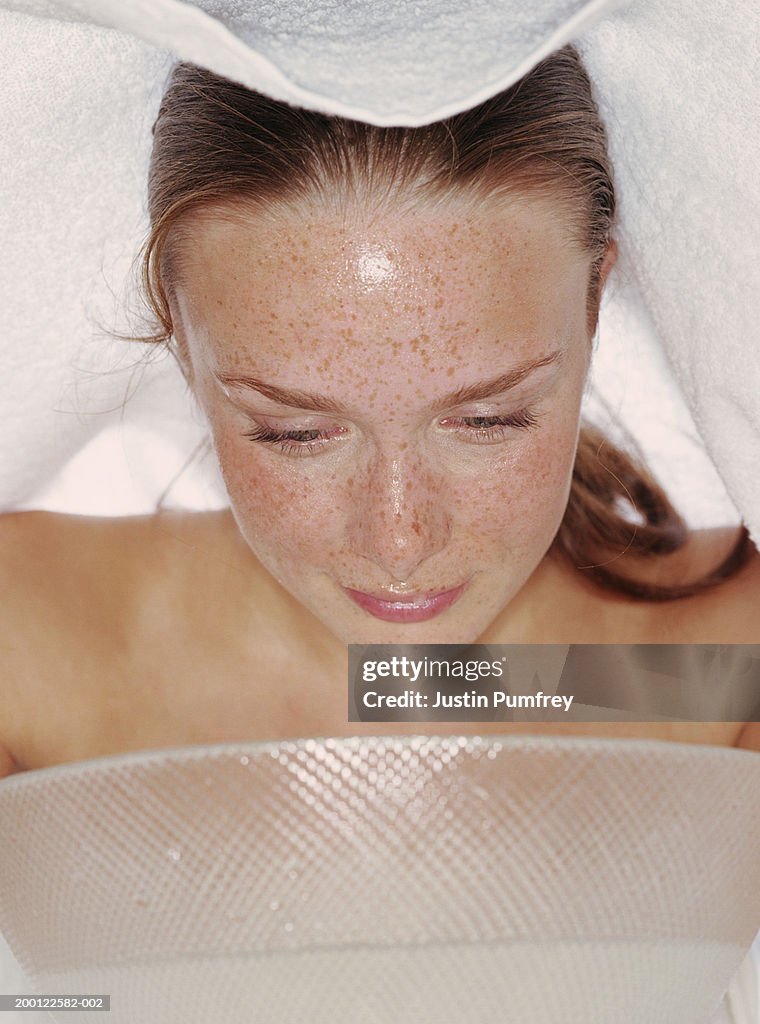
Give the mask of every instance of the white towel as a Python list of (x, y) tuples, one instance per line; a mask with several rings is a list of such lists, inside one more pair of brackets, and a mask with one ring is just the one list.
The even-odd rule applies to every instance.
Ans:
[[(677, 406), (679, 389), (736, 506), (760, 541), (760, 402), (760, 354), (757, 350), (760, 274), (756, 251), (760, 214), (754, 167), (758, 149), (756, 56), (760, 47), (760, 20), (754, 0), (696, 6), (683, 0), (493, 2), (489, 0), (373, 0), (289, 2), (266, 0), (0, 0), (3, 177), (0, 214), (5, 249), (0, 347), (0, 400), (4, 429), (0, 467), (0, 505), (22, 505), (103, 427), (117, 422), (134, 348), (106, 343), (92, 319), (114, 325), (127, 267), (144, 231), (142, 200), (151, 121), (173, 53), (294, 103), (383, 123), (424, 123), (473, 105), (518, 78), (541, 57), (568, 40), (577, 42), (590, 69), (610, 137), (620, 200), (620, 263), (601, 324), (603, 388), (613, 407), (621, 407), (637, 434), (655, 433), (649, 451), (663, 448), (662, 405)], [(155, 388), (153, 412), (166, 410), (160, 437), (189, 452), (198, 436), (178, 374), (167, 364), (145, 374)], [(648, 347), (656, 352), (632, 401), (628, 369)], [(687, 481), (698, 480), (696, 503), (715, 487), (698, 465), (678, 458)], [(671, 364), (679, 384), (673, 389), (656, 360)], [(662, 382), (652, 402), (646, 374)], [(690, 424), (678, 411), (674, 434)]]

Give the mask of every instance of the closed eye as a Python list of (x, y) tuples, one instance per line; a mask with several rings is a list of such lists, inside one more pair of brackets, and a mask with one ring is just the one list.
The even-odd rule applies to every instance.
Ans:
[(313, 428), (297, 430), (280, 431), (258, 424), (253, 430), (244, 433), (245, 437), (253, 441), (270, 445), (289, 455), (302, 455), (313, 454), (333, 438), (345, 434), (345, 428), (339, 427), (323, 430)]
[[(441, 425), (447, 427), (464, 436), (466, 440), (478, 443), (496, 442), (507, 438), (513, 430), (529, 430), (538, 424), (538, 416), (530, 410), (524, 409), (508, 415), (495, 416), (447, 417), (440, 421)], [(328, 429), (307, 428), (280, 431), (258, 423), (253, 429), (244, 433), (245, 437), (252, 441), (269, 445), (288, 455), (299, 456), (317, 453), (333, 440), (344, 435), (347, 431), (345, 427), (332, 427)]]
[(530, 410), (524, 409), (511, 414), (503, 416), (487, 416), (447, 417), (441, 421), (441, 425), (449, 427), (466, 435), (470, 439), (477, 441), (496, 441), (506, 438), (512, 430), (528, 430), (538, 425), (538, 416)]

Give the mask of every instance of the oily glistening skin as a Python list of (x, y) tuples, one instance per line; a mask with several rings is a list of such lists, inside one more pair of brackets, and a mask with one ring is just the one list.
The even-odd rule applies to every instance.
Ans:
[(473, 642), (510, 604), (508, 643), (525, 635), (520, 603), (529, 604), (526, 585), (542, 562), (562, 520), (569, 494), (591, 343), (587, 312), (590, 257), (573, 239), (566, 211), (549, 198), (533, 196), (473, 205), (459, 199), (406, 212), (349, 210), (340, 218), (317, 209), (195, 222), (175, 300), (174, 320), (188, 378), (208, 419), (237, 525), (253, 552), (276, 579), (339, 638), (350, 643)]

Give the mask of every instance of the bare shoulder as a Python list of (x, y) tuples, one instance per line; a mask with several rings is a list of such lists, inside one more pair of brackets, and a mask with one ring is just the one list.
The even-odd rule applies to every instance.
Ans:
[(760, 753), (760, 722), (750, 722), (746, 723), (737, 740), (736, 746), (740, 748), (754, 751)]
[[(0, 581), (3, 591), (3, 628), (5, 644), (16, 631), (29, 643), (22, 659), (24, 665), (51, 633), (59, 643), (61, 631), (72, 640), (82, 633), (91, 641), (117, 618), (134, 628), (132, 618), (149, 600), (161, 604), (161, 595), (181, 586), (190, 574), (197, 580), (209, 567), (223, 565), (236, 536), (227, 513), (160, 512), (152, 515), (115, 518), (94, 517), (41, 512), (22, 512), (0, 516)], [(119, 639), (112, 624), (106, 631), (115, 644)]]
[[(689, 596), (668, 600), (632, 600), (621, 597), (599, 599), (610, 618), (613, 633), (621, 631), (626, 642), (661, 643), (760, 643), (760, 553), (748, 539), (738, 566), (724, 579)], [(667, 588), (688, 586), (708, 578), (736, 553), (741, 534), (739, 528), (732, 526), (693, 531), (684, 546), (670, 555), (626, 560), (624, 574), (639, 582)]]
[[(684, 642), (703, 643), (760, 643), (760, 551), (748, 540), (749, 549), (745, 559), (738, 569), (722, 582), (693, 597), (674, 602), (669, 617)], [(731, 552), (737, 542), (737, 532), (735, 528), (695, 531), (686, 553), (688, 579), (697, 579), (715, 569)]]
[(18, 678), (26, 681), (47, 636), (54, 631), (56, 618), (65, 609), (71, 609), (66, 599), (72, 591), (81, 594), (79, 573), (72, 576), (70, 569), (78, 567), (73, 550), (85, 543), (86, 537), (76, 521), (80, 518), (39, 512), (24, 512), (2, 515), (0, 519), (0, 586), (4, 595), (0, 623), (0, 642), (3, 652), (4, 682)]
[(204, 566), (215, 564), (232, 537), (221, 514), (163, 512), (152, 516), (105, 518), (24, 511), (0, 516), (0, 590), (3, 596), (0, 618), (0, 777), (14, 770), (20, 755), (32, 742), (29, 724), (46, 715), (50, 732), (74, 718), (76, 710), (94, 708), (109, 681), (131, 676), (139, 651), (147, 657), (150, 643), (164, 632), (176, 607), (175, 594), (203, 591)]
[[(751, 644), (760, 643), (760, 553), (749, 540), (739, 566), (724, 579), (689, 596), (664, 600), (633, 597), (622, 590), (604, 588), (558, 560), (548, 577), (548, 596), (544, 602), (551, 611), (544, 623), (545, 634), (555, 642), (584, 643), (700, 643)], [(684, 546), (672, 554), (661, 556), (623, 556), (614, 562), (613, 569), (633, 582), (666, 589), (684, 587), (702, 580), (714, 573), (736, 549), (740, 536), (738, 527), (730, 527), (692, 531)]]
[(2, 673), (0, 677), (0, 775), (7, 775), (18, 769), (19, 743), (30, 713), (36, 704), (35, 684), (55, 645), (55, 616), (58, 607), (62, 605), (59, 584), (66, 580), (57, 557), (54, 521), (69, 518), (52, 516), (45, 513), (13, 513), (0, 516), (0, 590), (3, 596), (0, 618), (0, 654), (2, 658)]

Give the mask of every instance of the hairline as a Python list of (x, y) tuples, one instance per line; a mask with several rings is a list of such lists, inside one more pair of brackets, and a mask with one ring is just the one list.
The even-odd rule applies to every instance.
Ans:
[(166, 232), (161, 249), (161, 276), (168, 299), (181, 284), (185, 254), (193, 249), (190, 243), (193, 225), (217, 221), (248, 227), (257, 221), (277, 232), (302, 223), (304, 212), (317, 218), (334, 216), (344, 226), (354, 226), (366, 218), (370, 222), (392, 211), (401, 217), (417, 212), (450, 210), (461, 214), (478, 214), (490, 207), (528, 204), (541, 199), (552, 203), (569, 228), (565, 233), (568, 248), (580, 253), (589, 253), (589, 247), (578, 238), (576, 228), (582, 220), (567, 195), (558, 189), (554, 192), (545, 184), (487, 191), (470, 186), (454, 185), (431, 193), (399, 187), (366, 204), (361, 202), (362, 196), (356, 193), (344, 197), (342, 202), (324, 201), (324, 193), (293, 194), (286, 197), (264, 198), (243, 192), (198, 202), (179, 214)]

